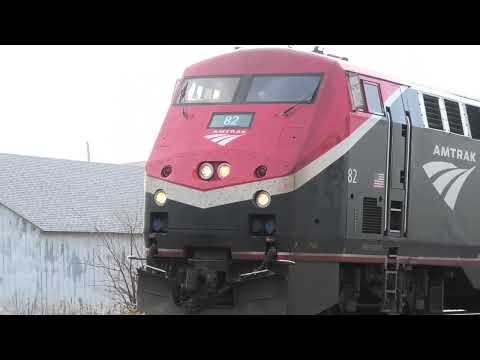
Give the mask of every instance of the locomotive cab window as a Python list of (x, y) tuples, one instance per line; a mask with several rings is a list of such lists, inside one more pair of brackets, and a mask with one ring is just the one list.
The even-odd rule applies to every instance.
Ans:
[(348, 84), (352, 105), (352, 111), (362, 110), (363, 112), (365, 105), (363, 94), (361, 87), (361, 82), (358, 74), (349, 72), (347, 72), (347, 78)]
[(184, 78), (176, 96), (176, 104), (208, 104), (273, 103), (303, 103), (308, 104), (313, 103), (322, 80), (322, 74), (298, 74), (293, 75), (256, 75), (203, 77), (193, 78)]
[(312, 103), (321, 81), (321, 75), (292, 75), (272, 76), (262, 75), (253, 77), (250, 88), (245, 99), (247, 103)]
[(384, 113), (381, 98), (379, 86), (380, 85), (364, 81), (364, 89), (367, 107), (367, 110), (369, 113), (383, 115)]
[(235, 95), (240, 79), (239, 77), (208, 77), (206, 78), (186, 78), (181, 84), (176, 103), (179, 104), (194, 104), (217, 103), (231, 103)]
[(374, 114), (383, 115), (384, 113), (379, 84), (373, 83), (363, 80), (361, 80), (359, 74), (355, 73), (347, 72), (347, 80), (352, 106), (352, 111), (362, 111)]

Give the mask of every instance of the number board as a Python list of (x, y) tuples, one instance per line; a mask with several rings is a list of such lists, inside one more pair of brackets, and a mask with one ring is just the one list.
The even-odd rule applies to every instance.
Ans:
[(250, 128), (253, 121), (254, 113), (214, 113), (209, 123), (208, 128)]

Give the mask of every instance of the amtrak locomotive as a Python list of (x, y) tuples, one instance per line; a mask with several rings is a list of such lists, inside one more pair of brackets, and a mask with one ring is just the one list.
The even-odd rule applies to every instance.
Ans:
[(190, 66), (176, 85), (171, 104), (146, 166), (145, 241), (147, 265), (138, 270), (138, 309), (153, 314), (302, 314), (375, 312), (417, 314), (438, 313), (451, 308), (475, 311), (480, 309), (480, 227), (479, 207), (480, 169), (476, 167), (480, 147), (480, 101), (403, 82), (353, 66), (348, 61), (316, 52), (309, 53), (288, 49), (250, 49), (234, 51)]

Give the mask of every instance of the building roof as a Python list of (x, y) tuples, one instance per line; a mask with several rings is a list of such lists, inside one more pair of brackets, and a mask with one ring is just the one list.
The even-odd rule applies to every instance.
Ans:
[(143, 232), (144, 198), (144, 171), (142, 167), (35, 157), (6, 154), (0, 154), (0, 203), (35, 225), (44, 231), (63, 232), (97, 232), (128, 233), (130, 224), (135, 225), (135, 233)]
[(123, 165), (136, 166), (145, 167), (146, 163), (146, 161), (141, 161), (137, 162), (132, 162), (123, 164)]

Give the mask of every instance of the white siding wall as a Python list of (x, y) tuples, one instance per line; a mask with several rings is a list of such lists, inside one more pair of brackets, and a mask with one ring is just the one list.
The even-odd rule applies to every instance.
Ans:
[[(110, 296), (101, 285), (105, 279), (102, 272), (86, 264), (93, 263), (100, 252), (105, 251), (101, 240), (104, 234), (54, 233), (45, 233), (10, 210), (0, 205), (0, 306), (11, 312), (36, 313), (71, 312), (83, 308), (95, 309), (95, 312), (109, 312), (113, 304)], [(126, 255), (130, 254), (129, 243), (129, 235), (112, 235), (125, 250)], [(142, 236), (137, 235), (137, 245), (142, 246)]]

